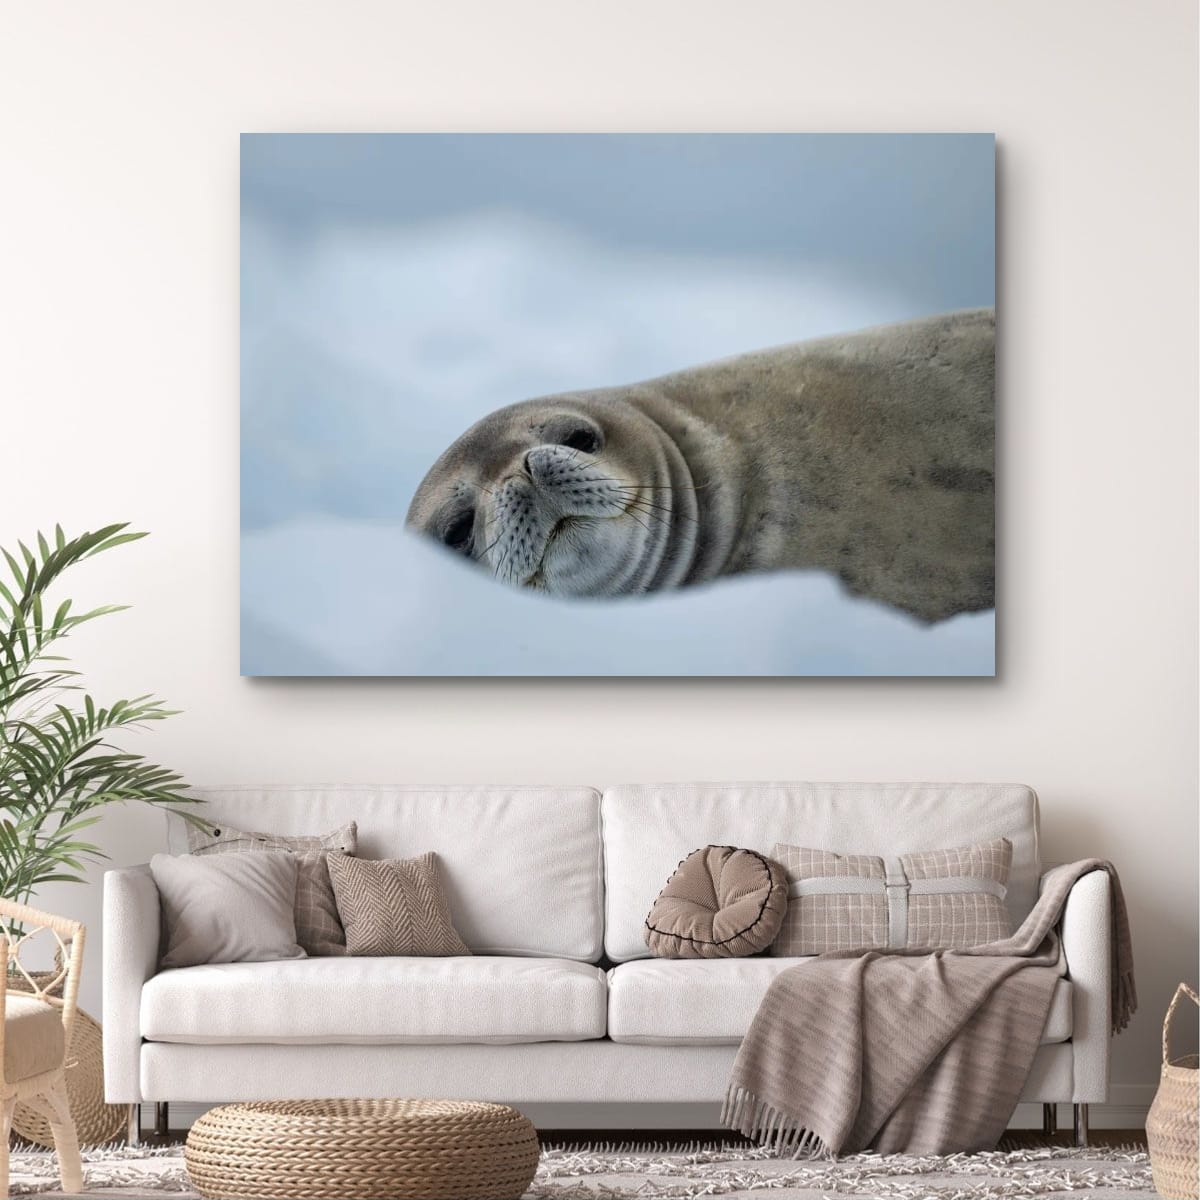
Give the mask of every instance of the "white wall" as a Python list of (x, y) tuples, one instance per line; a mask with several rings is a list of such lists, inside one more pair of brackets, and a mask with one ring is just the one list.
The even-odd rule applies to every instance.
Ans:
[[(1110, 855), (1121, 867), (1133, 910), (1142, 1011), (1116, 1047), (1114, 1102), (1144, 1106), (1157, 1079), (1158, 1023), (1176, 980), (1197, 975), (1196, 402), (1196, 10), (1190, 0), (952, 0), (779, 2), (539, 3), (85, 2), (6, 6), (0, 22), (0, 112), (5, 183), (0, 188), (0, 397), (0, 546), (60, 519), (70, 531), (128, 518), (154, 536), (80, 572), (73, 595), (137, 605), (78, 641), (79, 657), (101, 697), (156, 690), (184, 711), (145, 743), (195, 780), (579, 781), (684, 778), (954, 778), (1028, 781), (1042, 794), (1047, 858)], [(241, 130), (996, 130), (1000, 145), (1000, 678), (996, 681), (243, 681), (237, 675), (238, 138)], [(158, 845), (159, 819), (138, 810), (108, 819), (102, 833), (117, 862), (141, 861)], [(63, 889), (43, 898), (92, 922), (85, 1003), (98, 1010), (98, 889)]]

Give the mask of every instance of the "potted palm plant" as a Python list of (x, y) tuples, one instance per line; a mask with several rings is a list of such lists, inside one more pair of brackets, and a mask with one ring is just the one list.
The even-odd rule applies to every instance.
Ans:
[(68, 598), (54, 604), (48, 596), (63, 574), (77, 563), (146, 535), (117, 523), (70, 539), (56, 526), (52, 540), (38, 533), (35, 550), (19, 542), (16, 551), (0, 550), (8, 567), (0, 563), (0, 896), (25, 904), (43, 884), (62, 881), (82, 882), (85, 866), (106, 856), (85, 834), (111, 804), (129, 801), (170, 806), (190, 804), (181, 776), (111, 743), (112, 736), (173, 715), (159, 700), (148, 694), (101, 705), (83, 690), (79, 676), (62, 653), (64, 640), (84, 624), (127, 607), (113, 604), (75, 613)]
[[(63, 652), (63, 643), (82, 625), (126, 607), (111, 604), (76, 613), (69, 598), (55, 603), (48, 597), (64, 573), (79, 562), (145, 536), (116, 523), (70, 539), (56, 526), (52, 540), (38, 533), (35, 550), (19, 542), (15, 552), (1, 549), (0, 578), (0, 897), (26, 904), (41, 886), (54, 882), (82, 882), (85, 866), (106, 856), (85, 834), (111, 804), (131, 801), (163, 806), (190, 805), (181, 776), (111, 743), (115, 735), (173, 715), (161, 702), (149, 694), (100, 705), (85, 691)], [(101, 1028), (87, 1013), (77, 1009), (73, 1023), (67, 1093), (81, 1141), (99, 1143), (112, 1139), (125, 1125), (124, 1109), (104, 1103)], [(0, 923), (0, 945), (9, 989), (59, 995), (66, 975), (60, 939), (54, 970), (34, 972), (14, 959), (27, 931), (8, 919)], [(14, 1131), (29, 1141), (50, 1145), (53, 1133), (41, 1113), (18, 1104), (12, 1117)]]

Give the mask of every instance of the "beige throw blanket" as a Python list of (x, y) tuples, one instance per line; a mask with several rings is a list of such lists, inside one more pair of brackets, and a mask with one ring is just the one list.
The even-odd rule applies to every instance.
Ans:
[(884, 1153), (938, 1154), (994, 1148), (1017, 1104), (1044, 1029), (1061, 965), (1060, 944), (1054, 931), (1071, 887), (1086, 872), (1107, 871), (1112, 893), (1112, 1021), (1114, 1032), (1124, 1028), (1136, 1007), (1130, 930), (1122, 890), (1112, 864), (1091, 858), (1049, 871), (1040, 899), (1019, 930), (1006, 940), (958, 951), (835, 952), (783, 972), (769, 987), (734, 1062), (722, 1122), (758, 1141), (798, 1155), (833, 1155), (871, 1149)]

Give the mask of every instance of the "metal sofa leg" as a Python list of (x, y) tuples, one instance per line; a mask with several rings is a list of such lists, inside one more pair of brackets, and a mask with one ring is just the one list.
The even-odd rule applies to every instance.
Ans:
[(127, 1122), (127, 1141), (129, 1146), (136, 1146), (140, 1143), (141, 1131), (141, 1106), (139, 1102), (128, 1105)]
[(1073, 1105), (1074, 1119), (1074, 1142), (1076, 1147), (1087, 1147), (1089, 1143), (1088, 1111), (1089, 1107), (1086, 1103), (1081, 1104), (1077, 1103)]
[(156, 1102), (155, 1107), (155, 1135), (159, 1137), (167, 1137), (169, 1133), (169, 1107), (168, 1102)]
[(1042, 1107), (1043, 1111), (1043, 1134), (1048, 1137), (1053, 1136), (1057, 1134), (1057, 1104), (1044, 1103)]

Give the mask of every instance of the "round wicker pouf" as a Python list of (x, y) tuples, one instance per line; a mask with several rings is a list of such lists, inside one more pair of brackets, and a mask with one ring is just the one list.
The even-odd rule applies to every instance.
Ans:
[(316, 1100), (244, 1103), (219, 1106), (205, 1113), (191, 1128), (185, 1146), (185, 1162), (193, 1185), (202, 1196), (222, 1200), (259, 1200), (263, 1197), (314, 1200), (519, 1200), (535, 1175), (540, 1148), (534, 1126), (516, 1110), (494, 1103), (438, 1100)]

